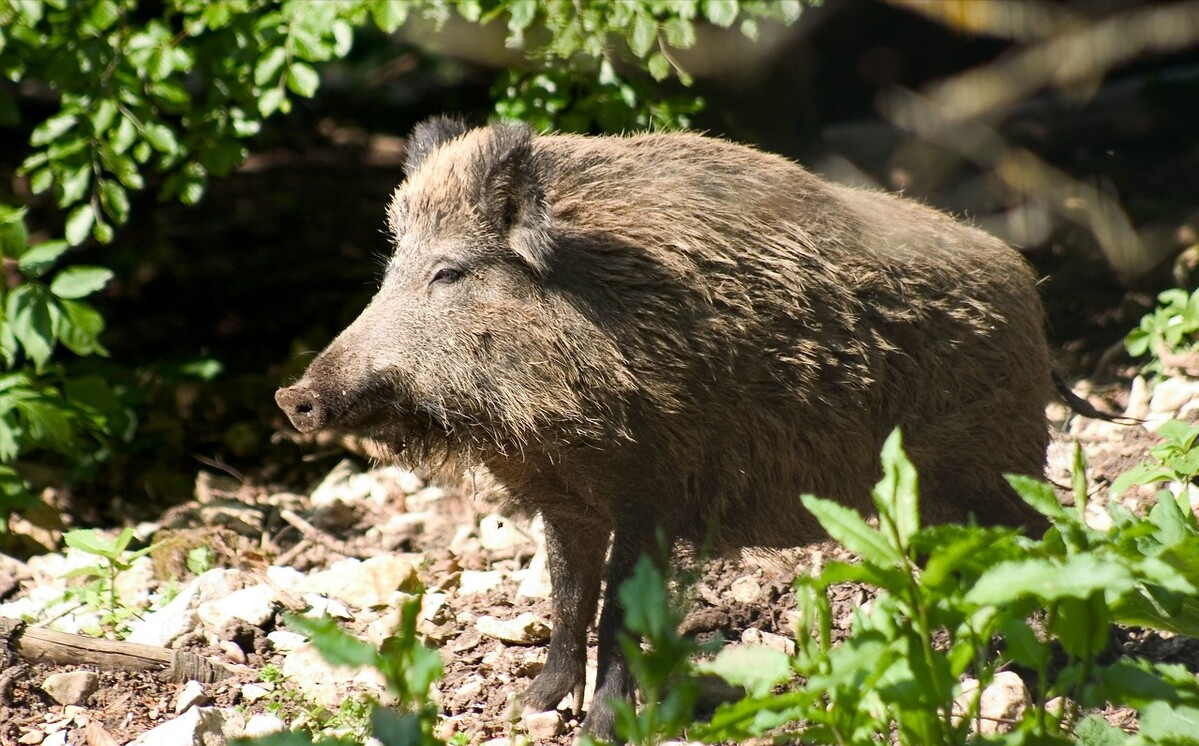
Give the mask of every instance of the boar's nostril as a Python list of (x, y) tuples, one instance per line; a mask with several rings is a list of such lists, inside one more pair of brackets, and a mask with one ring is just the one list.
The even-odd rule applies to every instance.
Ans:
[(278, 390), (275, 396), (277, 403), (286, 414), (295, 428), (306, 433), (320, 429), (324, 425), (325, 414), (315, 394), (308, 385), (301, 383), (294, 386)]

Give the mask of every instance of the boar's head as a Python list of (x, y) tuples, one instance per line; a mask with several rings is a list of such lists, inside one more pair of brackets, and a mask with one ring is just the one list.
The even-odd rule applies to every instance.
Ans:
[(504, 125), (469, 131), (455, 120), (437, 119), (419, 126), (410, 139), (405, 181), (396, 191), (388, 210), (388, 228), (395, 247), (378, 292), (363, 313), (312, 362), (299, 382), (278, 391), (275, 399), (299, 431), (342, 430), (370, 436), (386, 450), (412, 464), (464, 459), (475, 462), (508, 457), (533, 446), (594, 442), (622, 431), (622, 400), (629, 387), (618, 350), (590, 319), (580, 295), (563, 273), (553, 212), (544, 181), (545, 159), (534, 150), (535, 138), (528, 126)]

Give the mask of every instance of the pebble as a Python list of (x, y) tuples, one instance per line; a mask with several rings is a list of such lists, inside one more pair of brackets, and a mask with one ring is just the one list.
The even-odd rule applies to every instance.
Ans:
[(741, 603), (750, 604), (757, 602), (761, 596), (761, 588), (757, 581), (752, 577), (747, 576), (739, 578), (732, 583), (730, 588), (730, 592), (733, 599)]
[(51, 674), (43, 681), (41, 688), (52, 698), (61, 705), (83, 705), (99, 686), (99, 676), (95, 672), (83, 670), (74, 671)]
[(1185, 378), (1177, 377), (1159, 381), (1154, 388), (1149, 404), (1150, 413), (1169, 414), (1177, 413), (1185, 405), (1199, 397), (1199, 382), (1192, 381)]
[(196, 706), (201, 706), (210, 703), (211, 699), (206, 693), (202, 684), (195, 680), (189, 680), (183, 687), (176, 701), (175, 708), (175, 714), (181, 714), (190, 708)]
[(251, 703), (259, 700), (269, 695), (273, 690), (273, 686), (263, 682), (257, 683), (250, 683), (242, 685), (240, 689), (241, 698), (246, 702)]
[(286, 730), (286, 726), (285, 722), (276, 716), (265, 714), (258, 714), (252, 716), (246, 724), (243, 734), (245, 738), (259, 738), (282, 732)]
[(748, 628), (742, 633), (741, 642), (748, 645), (759, 645), (786, 653), (787, 655), (794, 656), (796, 652), (795, 640), (774, 633), (762, 631), (755, 628)]
[(244, 733), (245, 721), (242, 715), (234, 710), (211, 707), (193, 707), (180, 716), (166, 722), (142, 734), (126, 746), (202, 746), (208, 744), (226, 743), (228, 738)]
[(188, 583), (171, 601), (157, 611), (147, 614), (140, 620), (133, 624), (125, 641), (161, 647), (169, 647), (173, 641), (194, 629), (198, 620), (196, 609), (200, 595), (199, 577)]
[(546, 598), (550, 597), (552, 590), (547, 565), (547, 554), (545, 549), (541, 548), (534, 555), (527, 569), (519, 571), (513, 575), (520, 581), (516, 593), (517, 597), (534, 598)]
[(536, 713), (527, 713), (521, 717), (521, 722), (530, 738), (535, 742), (539, 742), (553, 738), (562, 734), (565, 729), (565, 723), (560, 713), (554, 709), (546, 712)]
[(69, 733), (68, 729), (64, 729), (50, 734), (41, 742), (41, 746), (67, 746)]
[(547, 641), (550, 635), (550, 627), (544, 620), (529, 611), (509, 620), (502, 620), (495, 617), (485, 615), (478, 618), (475, 624), (480, 633), (507, 643), (519, 645), (529, 645)]
[(528, 537), (516, 527), (513, 521), (497, 514), (492, 513), (484, 516), (480, 519), (478, 532), (480, 545), (484, 549), (494, 551), (509, 551), (518, 546), (528, 542)]
[[(1014, 726), (1007, 721), (1019, 720), (1031, 702), (1031, 697), (1022, 679), (1014, 672), (1002, 671), (996, 673), (992, 681), (983, 691), (979, 700), (979, 713), (982, 719), (978, 729), (981, 734), (994, 734), (1010, 732)], [(961, 711), (965, 711), (979, 685), (978, 681), (974, 679), (963, 680), (961, 693), (955, 700)]]
[(463, 570), (460, 575), (458, 589), (458, 595), (471, 595), (485, 593), (501, 585), (504, 579), (503, 574), (498, 571), (485, 571)]
[(267, 634), (267, 638), (271, 643), (274, 649), (278, 651), (285, 652), (293, 650), (305, 643), (307, 639), (304, 635), (288, 630), (275, 630)]

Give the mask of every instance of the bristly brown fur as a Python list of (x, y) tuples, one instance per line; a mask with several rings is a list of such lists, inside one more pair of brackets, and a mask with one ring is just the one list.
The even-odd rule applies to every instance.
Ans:
[[(898, 424), (920, 476), (924, 520), (1041, 525), (1005, 482), (1003, 473), (1041, 475), (1048, 435), (1043, 409), (1053, 390), (1042, 313), (1032, 273), (1019, 255), (997, 239), (908, 200), (828, 184), (781, 157), (694, 134), (648, 134), (625, 137), (535, 136), (526, 126), (502, 125), (467, 131), (440, 122), (417, 130), (408, 180), (397, 189), (387, 215), (397, 249), (379, 295), (283, 398), (321, 407), (312, 425), (368, 430), (400, 457), (483, 463), (507, 489), (517, 507), (544, 515), (555, 591), (555, 630), (545, 671), (525, 697), (532, 706), (548, 707), (581, 684), (587, 631), (605, 571), (610, 582), (600, 627), (600, 692), (627, 697), (629, 683), (612, 631), (619, 625), (616, 587), (661, 529), (670, 539), (714, 540), (718, 547), (792, 547), (822, 537), (798, 497), (811, 492), (868, 511), (883, 439)], [(587, 724), (602, 735), (610, 730), (611, 711), (597, 703)]]

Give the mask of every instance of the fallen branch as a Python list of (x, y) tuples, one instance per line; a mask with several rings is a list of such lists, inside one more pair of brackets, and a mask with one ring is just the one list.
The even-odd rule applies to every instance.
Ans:
[(24, 659), (33, 662), (49, 662), (59, 665), (91, 664), (105, 669), (165, 671), (170, 679), (176, 681), (198, 680), (202, 683), (212, 683), (234, 675), (234, 669), (226, 664), (187, 652), (148, 645), (93, 638), (27, 626), (23, 621), (0, 617), (0, 642)]

